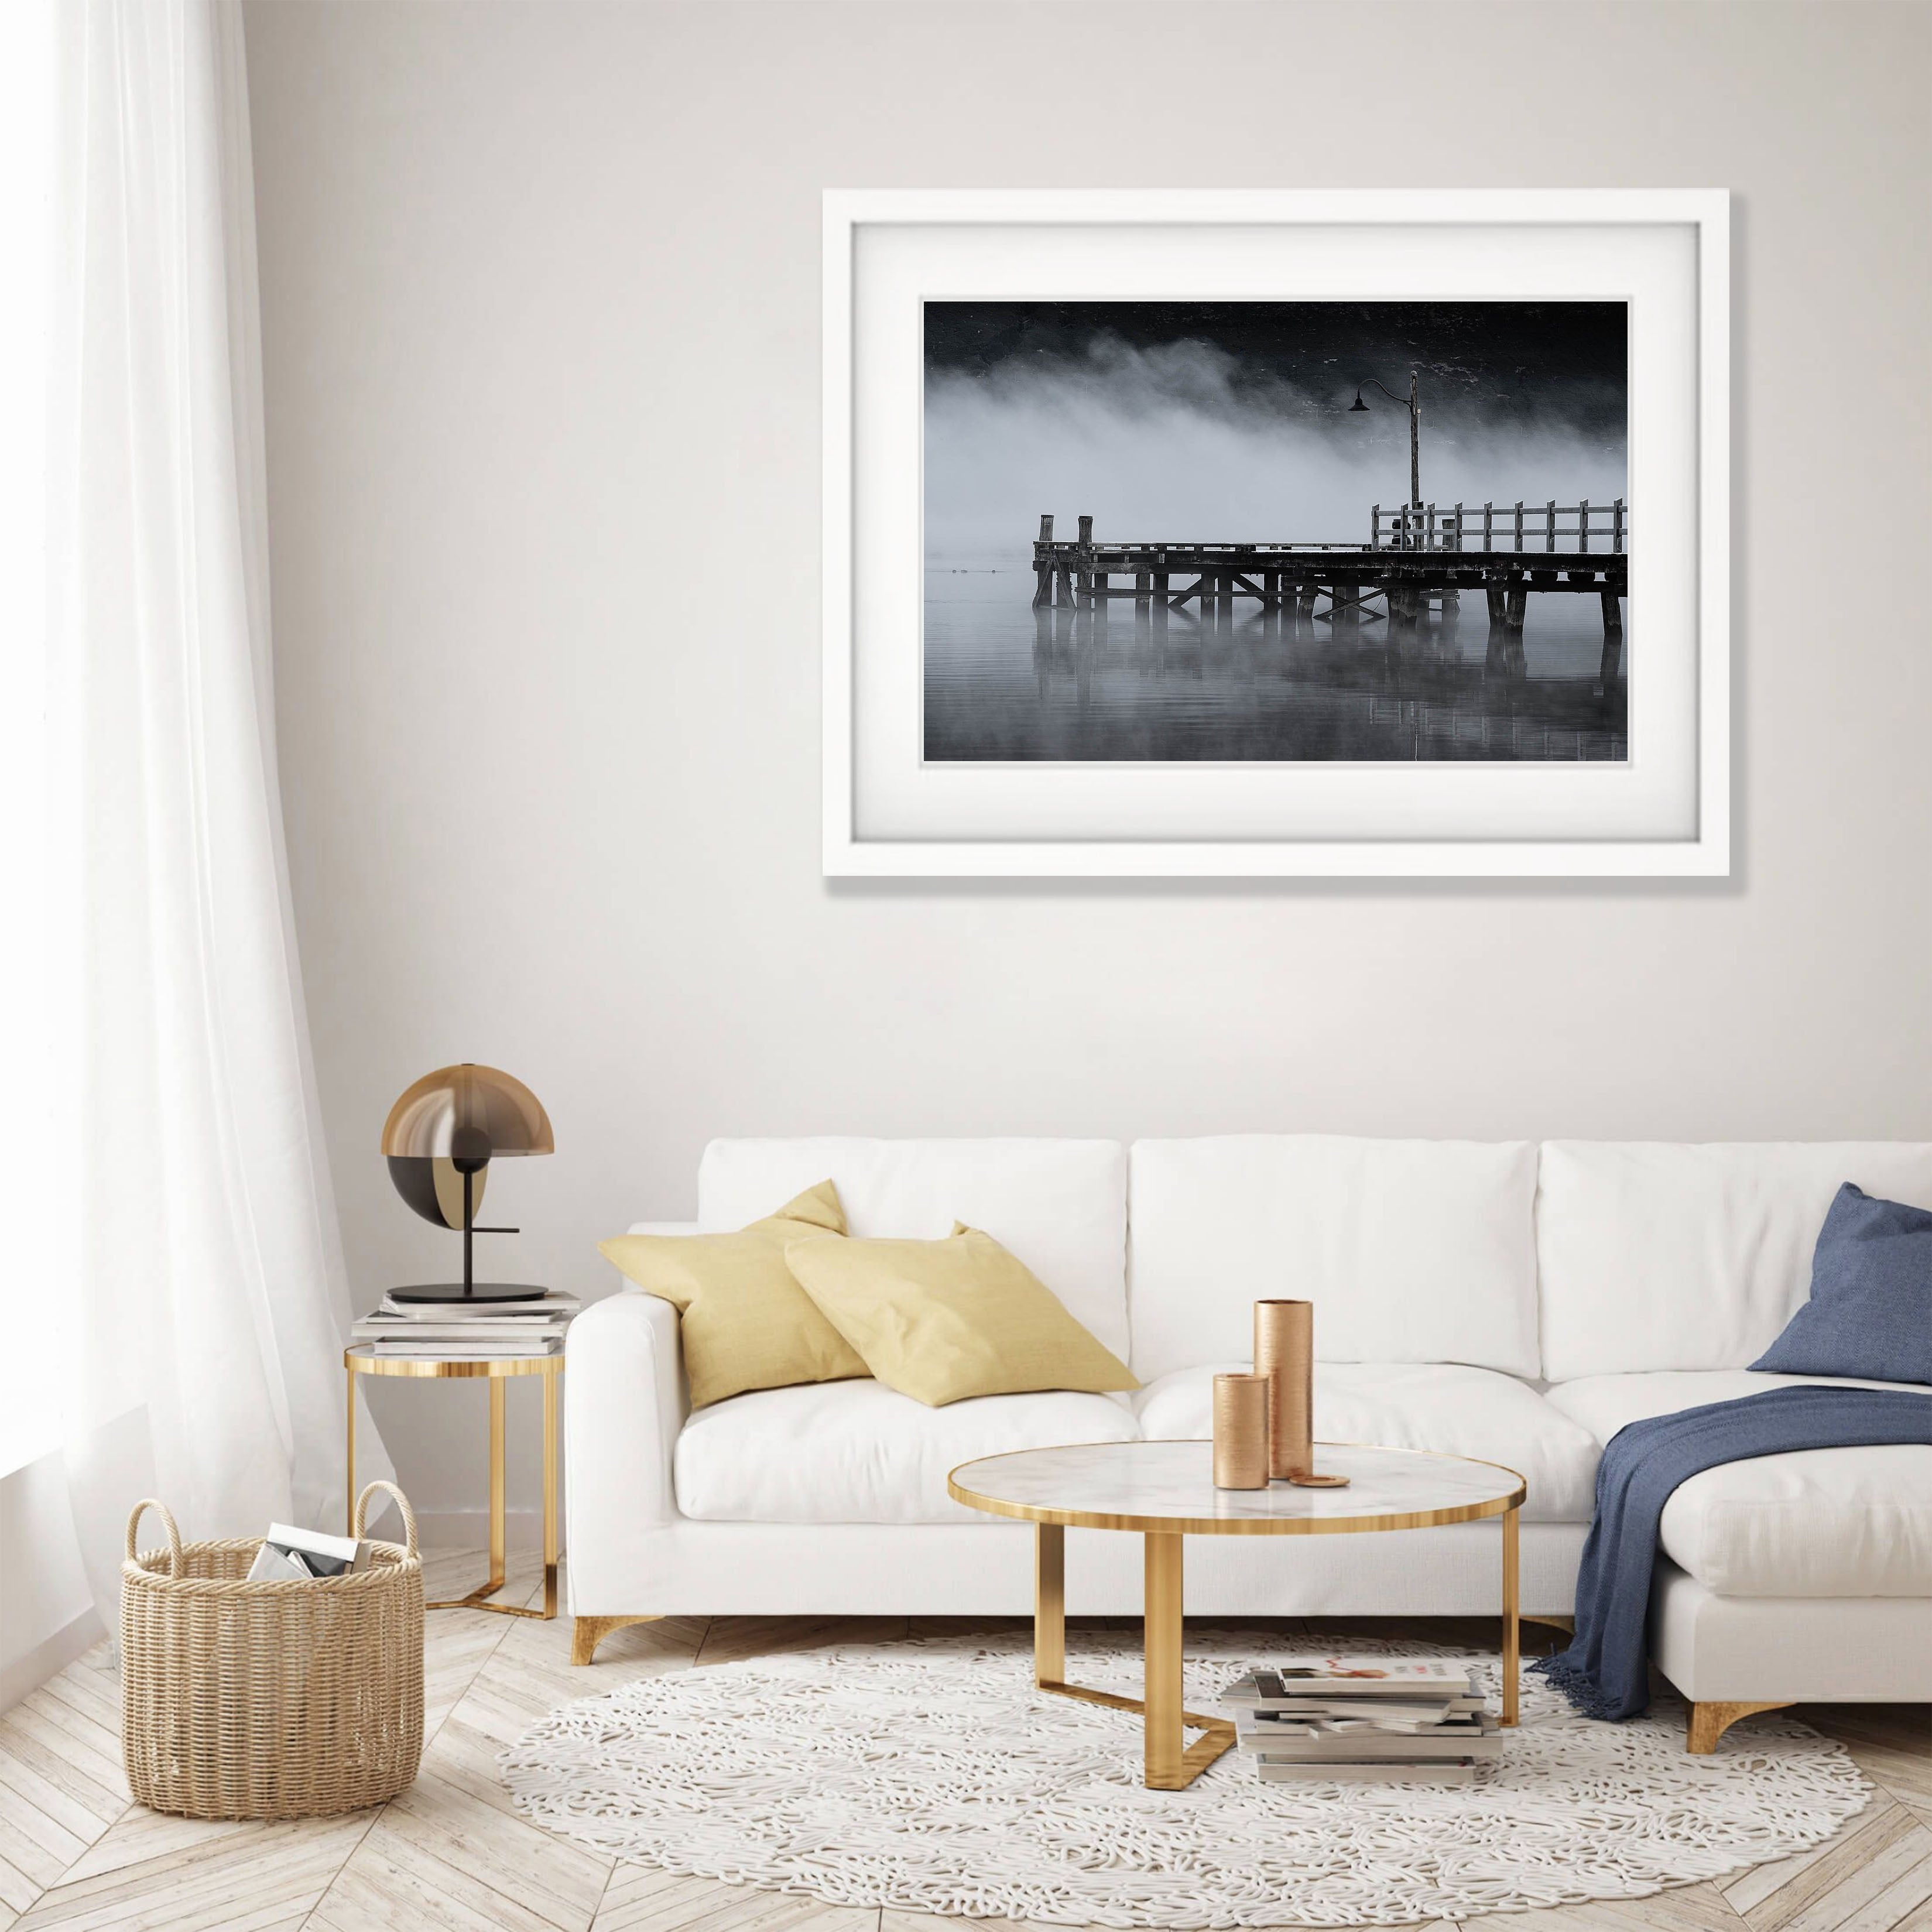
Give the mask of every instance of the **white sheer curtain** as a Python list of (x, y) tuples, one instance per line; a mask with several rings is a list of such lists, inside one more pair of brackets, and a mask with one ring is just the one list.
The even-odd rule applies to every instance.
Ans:
[[(273, 1517), (333, 1523), (342, 1508), (342, 1345), (350, 1312), (319, 1120), (286, 877), (274, 739), (254, 208), (239, 0), (62, 0), (56, 101), (56, 256), (51, 354), (48, 741), (52, 822), (65, 845), (51, 870), (61, 1199), (56, 1201), (64, 1303), (74, 1324), (64, 1385), (68, 1473), (98, 1604), (110, 1612), (120, 1518), (147, 1490), (167, 1501), (190, 1538), (249, 1534)], [(384, 1467), (373, 1431), (362, 1438), (368, 1474)]]

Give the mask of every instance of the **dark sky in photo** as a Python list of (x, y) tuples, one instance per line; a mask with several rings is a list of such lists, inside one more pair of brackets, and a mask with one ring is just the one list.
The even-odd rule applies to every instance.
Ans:
[(1358, 383), (1374, 376), (1406, 396), (1412, 369), (1419, 372), (1424, 409), (1460, 422), (1544, 428), (1564, 424), (1587, 436), (1622, 435), (1624, 421), (1627, 323), (1623, 302), (930, 302), (925, 310), (927, 371), (977, 380), (1090, 365), (1097, 349), (1159, 352), (1197, 345), (1210, 352), (1225, 372), (1225, 394), (1238, 406), (1305, 416), (1348, 407)]

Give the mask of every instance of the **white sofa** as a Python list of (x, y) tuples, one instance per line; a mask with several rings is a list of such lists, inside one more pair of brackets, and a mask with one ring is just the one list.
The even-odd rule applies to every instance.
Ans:
[[(692, 1414), (680, 1369), (676, 1312), (634, 1290), (588, 1307), (568, 1331), (566, 1421), (568, 1588), (580, 1662), (616, 1624), (663, 1613), (1024, 1613), (1033, 1602), (1028, 1527), (968, 1510), (946, 1496), (947, 1471), (970, 1457), (1028, 1445), (1208, 1434), (1211, 1376), (1247, 1360), (1252, 1301), (1286, 1294), (1316, 1303), (1317, 1436), (1468, 1454), (1522, 1473), (1521, 1607), (1529, 1616), (1568, 1613), (1602, 1446), (1627, 1421), (1800, 1379), (1746, 1372), (1806, 1297), (1815, 1236), (1839, 1184), (1932, 1208), (1932, 1144), (1468, 1143), (1252, 1136), (1185, 1140), (719, 1140), (703, 1156), (695, 1224), (639, 1223), (638, 1232), (735, 1229), (831, 1176), (856, 1237), (939, 1237), (959, 1218), (1005, 1243), (1142, 1379), (1130, 1396), (1056, 1393), (982, 1399), (932, 1410), (867, 1380), (751, 1393)], [(1664, 1673), (1703, 1712), (1693, 1726), (1707, 1745), (1732, 1714), (1794, 1700), (1932, 1700), (1932, 1446), (1786, 1454), (1704, 1473), (1680, 1488), (1664, 1515), (1652, 1652)], [(1196, 1538), (1188, 1552), (1186, 1610), (1212, 1615), (1496, 1614), (1501, 1534), (1495, 1522), (1370, 1537)], [(1137, 1613), (1142, 1599), (1138, 1538), (1097, 1532), (1068, 1538), (1066, 1599), (1072, 1613)]]

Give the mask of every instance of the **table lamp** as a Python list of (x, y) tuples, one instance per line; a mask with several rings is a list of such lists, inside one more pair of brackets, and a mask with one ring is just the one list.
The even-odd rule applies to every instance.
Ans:
[(554, 1151), (552, 1127), (543, 1107), (528, 1088), (508, 1074), (488, 1066), (468, 1063), (437, 1070), (412, 1083), (394, 1102), (383, 1130), (382, 1146), (392, 1181), (405, 1202), (425, 1220), (463, 1233), (462, 1282), (419, 1285), (392, 1290), (394, 1300), (404, 1304), (470, 1304), (542, 1297), (547, 1291), (538, 1286), (475, 1281), (472, 1253), (474, 1234), (520, 1232), (514, 1228), (478, 1227), (476, 1221), (490, 1160), (499, 1156), (548, 1154)]

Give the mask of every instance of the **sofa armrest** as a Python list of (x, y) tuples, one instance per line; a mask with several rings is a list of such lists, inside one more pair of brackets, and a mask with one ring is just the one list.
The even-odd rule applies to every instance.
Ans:
[(590, 1305), (570, 1324), (566, 1336), (566, 1464), (567, 1533), (573, 1574), (597, 1566), (601, 1552), (622, 1547), (644, 1531), (676, 1520), (672, 1455), (688, 1409), (676, 1308), (655, 1296), (632, 1288)]

